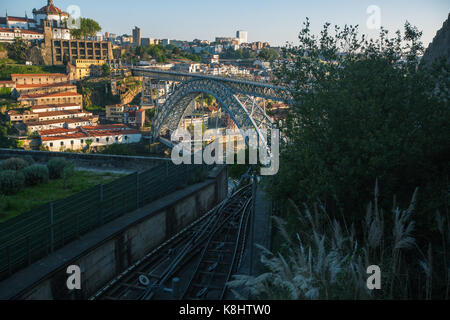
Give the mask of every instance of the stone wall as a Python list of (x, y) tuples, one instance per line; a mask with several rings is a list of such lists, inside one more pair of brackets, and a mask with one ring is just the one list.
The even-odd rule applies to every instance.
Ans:
[[(84, 236), (78, 240), (57, 251), (52, 255), (15, 274), (8, 279), (0, 283), (0, 299), (56, 300), (63, 299), (88, 299), (111, 280), (156, 247), (212, 208), (224, 199), (227, 194), (227, 171), (225, 166), (215, 168), (207, 181), (189, 187), (178, 191), (139, 210), (124, 216)], [(78, 265), (81, 270), (81, 290), (69, 291), (66, 286), (67, 277), (66, 270), (69, 265)]]

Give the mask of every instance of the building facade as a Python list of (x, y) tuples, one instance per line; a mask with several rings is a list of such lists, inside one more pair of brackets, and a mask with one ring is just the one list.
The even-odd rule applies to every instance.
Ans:
[(75, 61), (75, 79), (79, 80), (87, 77), (96, 76), (100, 76), (102, 72), (102, 71), (101, 67), (105, 64), (105, 60), (85, 59), (78, 59), (76, 60)]
[(41, 41), (45, 38), (42, 32), (40, 32), (32, 30), (28, 30), (17, 28), (13, 29), (5, 28), (0, 28), (0, 42), (7, 43), (13, 43), (16, 39), (20, 39), (24, 41), (31, 42), (36, 42)]
[(69, 92), (58, 92), (60, 93), (42, 94), (37, 94), (21, 95), (17, 100), (23, 107), (27, 107), (36, 105), (61, 104), (77, 104), (82, 105), (82, 95), (77, 93)]
[(137, 143), (141, 141), (142, 135), (139, 131), (132, 129), (124, 125), (117, 125), (82, 126), (76, 129), (67, 129), (45, 130), (40, 131), (42, 147), (43, 146), (51, 151), (59, 151), (68, 149), (75, 150), (81, 150), (88, 147), (100, 147), (115, 144), (122, 144)]
[(133, 36), (133, 45), (136, 46), (141, 46), (141, 30), (136, 25), (132, 32)]
[(240, 30), (236, 32), (236, 38), (239, 39), (239, 44), (246, 43), (248, 43), (248, 32), (246, 31)]

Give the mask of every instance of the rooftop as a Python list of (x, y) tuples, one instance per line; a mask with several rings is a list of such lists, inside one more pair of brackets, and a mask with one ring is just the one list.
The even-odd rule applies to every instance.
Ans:
[(67, 104), (49, 105), (37, 105), (31, 106), (31, 109), (34, 111), (42, 109), (52, 108), (69, 107), (77, 107), (81, 108), (80, 104), (73, 104), (67, 103)]
[(64, 82), (65, 83), (42, 84), (17, 84), (16, 87), (18, 89), (39, 88), (45, 88), (64, 87), (75, 87), (77, 86), (73, 84), (68, 82)]
[(11, 74), (11, 77), (69, 77), (65, 74), (61, 73), (44, 73), (40, 74)]
[(67, 13), (65, 13), (60, 9), (53, 4), (53, 0), (48, 0), (48, 1), (47, 5), (43, 7), (38, 10), (33, 10), (34, 12), (41, 13), (45, 13), (49, 14), (50, 13), (63, 14), (67, 15)]
[(26, 99), (40, 98), (63, 97), (67, 97), (80, 96), (82, 95), (78, 93), (66, 92), (62, 92), (58, 93), (42, 94), (29, 94), (20, 96), (19, 100), (20, 99)]

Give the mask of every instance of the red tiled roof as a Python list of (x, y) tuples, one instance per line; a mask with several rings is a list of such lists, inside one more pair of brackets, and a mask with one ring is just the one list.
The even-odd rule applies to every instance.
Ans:
[(36, 34), (43, 35), (43, 33), (41, 32), (30, 30), (17, 29), (9, 28), (0, 28), (0, 32), (6, 32), (13, 33), (18, 32), (27, 34)]
[(58, 8), (57, 7), (53, 5), (53, 1), (48, 1), (48, 4), (45, 6), (39, 9), (38, 12), (53, 13), (63, 13), (63, 11)]
[(83, 127), (81, 128), (87, 131), (96, 130), (116, 130), (121, 128), (124, 129), (130, 129), (129, 127), (123, 124), (104, 124), (106, 125), (88, 126)]
[(128, 129), (130, 130), (115, 130), (95, 131), (88, 131), (89, 136), (94, 137), (112, 136), (119, 135), (142, 134), (141, 133), (141, 132), (137, 130), (133, 129)]
[(53, 111), (43, 112), (39, 112), (39, 117), (47, 117), (65, 115), (71, 115), (83, 113), (84, 114), (88, 114), (90, 113), (80, 110), (64, 110), (62, 111)]
[(61, 73), (45, 73), (41, 74), (11, 74), (11, 77), (68, 77), (68, 75)]
[(8, 20), (13, 21), (17, 21), (26, 22), (35, 23), (37, 22), (33, 19), (28, 19), (24, 17), (20, 17), (8, 16)]
[(42, 94), (33, 94), (23, 95), (18, 99), (25, 99), (42, 98), (61, 97), (77, 96), (81, 96), (81, 94), (69, 92), (62, 92), (58, 93)]
[(15, 82), (11, 80), (0, 80), (0, 84), (15, 84)]
[[(139, 130), (135, 130), (129, 129), (131, 130), (114, 130), (95, 132), (88, 132), (87, 134), (81, 131), (70, 134), (51, 136), (53, 137), (42, 137), (44, 131), (38, 131), (41, 135), (41, 141), (45, 141), (66, 140), (80, 138), (87, 138), (92, 137), (92, 138), (108, 136), (126, 135), (135, 134), (140, 134)], [(51, 130), (44, 130), (47, 131), (53, 131), (57, 132), (57, 130), (64, 130), (62, 129), (55, 129)], [(66, 129), (64, 129), (68, 131), (62, 131), (60, 133), (71, 132)]]
[(57, 128), (56, 129), (40, 130), (39, 133), (42, 136), (56, 135), (64, 133), (73, 133), (80, 132), (79, 128), (75, 129)]
[(31, 106), (31, 108), (33, 111), (36, 110), (48, 108), (65, 107), (79, 107), (81, 108), (80, 104), (75, 104), (65, 103), (67, 104), (49, 105), (37, 105)]
[(43, 84), (17, 84), (16, 87), (18, 89), (37, 88), (45, 88), (64, 87), (75, 87), (77, 86), (73, 84), (68, 82), (64, 82), (64, 83)]
[(92, 121), (93, 117), (79, 117), (79, 118), (59, 119), (54, 120), (50, 120), (35, 122), (28, 122), (27, 125), (30, 126), (47, 125), (51, 124), (66, 123), (72, 123), (83, 122)]
[(77, 132), (77, 133), (62, 135), (55, 136), (49, 137), (41, 137), (41, 140), (43, 141), (47, 141), (64, 140), (75, 139), (79, 138), (83, 138), (88, 137), (85, 133), (81, 132)]

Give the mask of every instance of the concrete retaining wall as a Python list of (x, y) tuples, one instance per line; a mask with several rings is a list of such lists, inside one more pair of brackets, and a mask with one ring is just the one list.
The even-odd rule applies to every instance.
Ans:
[[(226, 167), (216, 167), (206, 181), (176, 192), (132, 213), (119, 218), (112, 222), (86, 235), (56, 252), (52, 255), (39, 261), (0, 283), (0, 299), (29, 299), (33, 300), (70, 299), (87, 299), (98, 290), (109, 282), (113, 278), (160, 244), (213, 207), (225, 198), (227, 194), (227, 172)], [(69, 265), (78, 265), (81, 270), (82, 290), (69, 291), (66, 286), (67, 277), (66, 270)]]
[(149, 169), (164, 162), (168, 162), (172, 160), (165, 158), (147, 157), (135, 156), (106, 155), (98, 154), (69, 153), (59, 152), (38, 151), (15, 149), (4, 149), (0, 148), (0, 160), (6, 159), (12, 157), (17, 157), (32, 156), (35, 161), (42, 162), (47, 162), (50, 158), (61, 157), (74, 161), (77, 166), (108, 169), (106, 168), (119, 169), (124, 169), (141, 172)]

